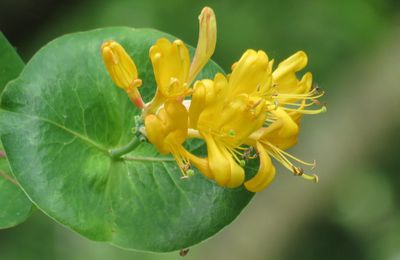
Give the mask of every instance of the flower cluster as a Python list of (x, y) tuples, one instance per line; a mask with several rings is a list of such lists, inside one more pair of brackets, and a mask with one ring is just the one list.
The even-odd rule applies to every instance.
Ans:
[[(199, 17), (199, 39), (193, 59), (190, 61), (189, 51), (181, 40), (170, 41), (164, 38), (159, 39), (150, 49), (149, 54), (153, 67), (157, 88), (154, 99), (145, 105), (137, 88), (143, 83), (138, 76), (136, 65), (119, 43), (109, 40), (102, 45), (103, 60), (109, 73), (115, 84), (126, 92), (134, 104), (141, 109), (144, 122), (143, 133), (161, 154), (172, 154), (182, 172), (183, 178), (187, 178), (192, 166), (196, 167), (201, 173), (221, 186), (234, 188), (243, 184), (249, 191), (258, 192), (265, 188), (275, 177), (275, 168), (272, 163), (271, 157), (295, 174), (317, 182), (317, 176), (304, 173), (303, 169), (293, 164), (293, 162), (314, 168), (315, 163), (307, 163), (284, 151), (296, 144), (299, 132), (301, 119), (304, 114), (319, 114), (327, 109), (316, 100), (324, 94), (312, 85), (312, 75), (308, 71), (299, 80), (295, 74), (306, 67), (308, 61), (306, 54), (301, 50), (283, 61), (274, 69), (274, 60), (269, 59), (264, 51), (247, 50), (238, 61), (233, 64), (231, 73), (227, 75), (217, 73), (213, 79), (194, 80), (213, 54), (216, 43), (216, 19), (212, 9), (205, 6)], [(184, 147), (185, 141), (191, 138), (201, 138), (207, 145), (207, 157), (200, 157), (193, 154)], [(246, 161), (259, 157), (260, 166), (256, 175), (246, 181), (244, 167)]]

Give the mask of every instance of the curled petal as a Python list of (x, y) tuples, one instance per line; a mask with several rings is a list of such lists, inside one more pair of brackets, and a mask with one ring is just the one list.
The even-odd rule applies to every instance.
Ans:
[(157, 116), (151, 114), (147, 116), (146, 116), (144, 121), (145, 125), (146, 133), (147, 137), (152, 144), (156, 145), (157, 148), (160, 153), (169, 153), (169, 151), (167, 147), (166, 147), (164, 143), (164, 139), (167, 133), (165, 132), (165, 128), (162, 122)]
[(298, 134), (299, 132), (299, 127), (293, 119), (289, 116), (287, 112), (286, 112), (282, 109), (278, 109), (274, 111), (270, 111), (279, 119), (277, 120), (281, 122), (281, 127), (279, 128), (278, 135), (282, 138), (288, 138)]
[(177, 101), (169, 100), (165, 104), (156, 115), (154, 114), (148, 114), (145, 118), (145, 127), (148, 139), (152, 143), (157, 146), (158, 150), (162, 153), (172, 152), (172, 148), (180, 146), (185, 140), (187, 136), (188, 126), (188, 117), (186, 108), (182, 104)]
[(273, 76), (274, 80), (279, 80), (286, 75), (292, 73), (302, 70), (306, 66), (308, 62), (308, 58), (305, 52), (301, 51), (299, 51), (294, 54), (280, 63), (277, 68), (273, 73)]
[(209, 165), (211, 171), (214, 178), (218, 185), (222, 186), (226, 186), (229, 182), (231, 177), (231, 164), (229, 160), (223, 150), (224, 148), (218, 146), (212, 136), (204, 135), (207, 146)]
[(205, 176), (210, 179), (214, 179), (214, 178), (209, 166), (209, 162), (207, 158), (201, 158), (194, 155), (188, 152), (186, 155), (186, 156), (191, 163)]
[(297, 139), (299, 132), (299, 126), (287, 112), (280, 108), (276, 110), (271, 112), (277, 117), (277, 120), (269, 126), (260, 129), (255, 133), (253, 135), (254, 138), (258, 140), (263, 140), (268, 142), (282, 149), (286, 149), (291, 147), (297, 143)]
[(242, 167), (237, 164), (230, 154), (225, 155), (228, 159), (230, 163), (231, 169), (231, 173), (229, 181), (226, 186), (229, 188), (235, 188), (240, 186), (243, 182), (245, 177), (244, 170)]
[(257, 150), (259, 154), (260, 162), (260, 167), (256, 175), (252, 178), (244, 183), (244, 187), (245, 186), (247, 190), (254, 192), (258, 192), (262, 190), (269, 185), (274, 178), (275, 174), (275, 169), (269, 156), (267, 152), (261, 143), (257, 142)]
[(211, 57), (215, 50), (217, 35), (217, 31), (216, 18), (213, 10), (209, 7), (204, 7), (199, 17), (199, 36), (197, 45), (195, 53), (190, 68), (188, 80), (189, 85), (196, 77), (201, 70), (207, 63)]
[(273, 79), (273, 83), (276, 85), (276, 89), (278, 93), (291, 94), (298, 93), (299, 90), (297, 88), (299, 82), (295, 73), (303, 69), (307, 64), (308, 60), (307, 56), (303, 51), (299, 51), (280, 63), (277, 68), (273, 71), (272, 75)]
[(169, 100), (164, 104), (164, 108), (161, 110), (164, 110), (167, 115), (168, 119), (164, 120), (166, 127), (166, 131), (176, 130), (180, 131), (183, 139), (185, 139), (187, 135), (188, 123), (188, 114), (187, 110), (183, 104), (175, 100)]
[(204, 81), (197, 81), (194, 86), (192, 96), (192, 98), (189, 109), (189, 124), (191, 128), (196, 129), (197, 129), (197, 125), (200, 114), (203, 110), (206, 104), (206, 88), (203, 82)]

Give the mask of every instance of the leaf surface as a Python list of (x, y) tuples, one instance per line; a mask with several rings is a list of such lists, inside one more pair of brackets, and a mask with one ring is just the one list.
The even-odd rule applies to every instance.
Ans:
[[(32, 204), (21, 189), (15, 179), (13, 178), (8, 165), (7, 159), (4, 157), (2, 144), (0, 143), (0, 201), (0, 229), (12, 227), (26, 220), (30, 216), (32, 209)], [(0, 31), (0, 93), (7, 83), (18, 76), (24, 66), (24, 63), (2, 33)], [(0, 123), (0, 132), (2, 127)]]

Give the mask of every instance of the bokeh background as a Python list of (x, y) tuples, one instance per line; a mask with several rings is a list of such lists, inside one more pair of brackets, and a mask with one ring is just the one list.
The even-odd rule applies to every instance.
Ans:
[[(168, 32), (195, 46), (197, 40), (197, 16), (204, 5), (211, 6), (216, 12), (218, 24), (218, 42), (214, 60), (226, 70), (247, 48), (262, 49), (278, 61), (301, 49), (309, 54), (309, 70), (313, 72), (316, 83), (328, 93), (323, 99), (328, 105), (328, 113), (305, 117), (299, 143), (292, 153), (308, 160), (316, 159), (318, 163), (316, 171), (320, 177), (320, 184), (315, 184), (293, 176), (282, 168), (278, 168), (278, 175), (270, 187), (257, 195), (236, 221), (212, 238), (190, 249), (187, 259), (400, 259), (400, 174), (399, 170), (400, 124), (400, 1), (396, 0), (285, 0), (219, 1), (149, 0), (145, 1), (129, 0), (110, 1), (106, 0), (0, 0), (0, 28), (26, 62), (42, 46), (51, 40), (66, 33), (116, 25), (139, 27), (151, 27)], [(27, 222), (15, 228), (0, 231), (0, 259), (66, 259), (180, 259), (179, 253), (154, 254), (126, 251), (101, 243), (92, 242), (61, 226), (37, 211)]]

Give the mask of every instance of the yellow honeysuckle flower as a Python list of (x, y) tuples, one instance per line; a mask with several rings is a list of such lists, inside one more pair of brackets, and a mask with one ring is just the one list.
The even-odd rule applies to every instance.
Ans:
[[(196, 82), (189, 110), (189, 124), (191, 128), (196, 129), (207, 144), (208, 158), (208, 171), (207, 176), (213, 178), (220, 186), (235, 187), (240, 186), (244, 180), (244, 171), (240, 164), (240, 158), (238, 157), (240, 146), (248, 137), (252, 133), (261, 127), (266, 119), (268, 107), (264, 97), (271, 87), (271, 68), (266, 54), (262, 51), (247, 50), (233, 68), (233, 70), (228, 80), (223, 74), (217, 74), (213, 80), (204, 80)], [(195, 157), (191, 157), (190, 160), (196, 167), (199, 163)]]
[(175, 100), (168, 100), (160, 110), (155, 114), (150, 114), (146, 116), (144, 120), (147, 137), (151, 143), (155, 145), (158, 151), (163, 154), (171, 153), (178, 164), (184, 176), (186, 176), (186, 171), (189, 167), (189, 163), (187, 157), (189, 153), (182, 145), (187, 137), (188, 127), (188, 113), (185, 107), (179, 102)]
[(150, 49), (149, 54), (153, 65), (153, 69), (157, 85), (157, 93), (144, 114), (153, 113), (168, 99), (176, 99), (181, 100), (190, 93), (190, 85), (209, 60), (215, 50), (217, 29), (216, 28), (216, 19), (213, 10), (208, 7), (204, 7), (199, 17), (199, 36), (198, 43), (192, 63), (190, 63), (189, 51), (185, 45), (181, 40), (176, 40), (172, 42), (165, 38), (159, 39)]
[(125, 90), (132, 101), (138, 108), (143, 108), (144, 104), (137, 88), (141, 86), (142, 82), (138, 77), (137, 69), (135, 64), (125, 50), (120, 44), (115, 41), (110, 40), (103, 43), (101, 47), (101, 51), (104, 63), (105, 64), (109, 74), (112, 79), (117, 86)]
[[(318, 93), (317, 89), (312, 89), (312, 77), (311, 73), (306, 73), (301, 80), (298, 80), (295, 73), (303, 69), (307, 64), (307, 57), (305, 53), (300, 51), (290, 57), (279, 64), (276, 70), (272, 73), (273, 79), (274, 92), (270, 99), (275, 101), (276, 108), (268, 112), (269, 116), (266, 122), (268, 125), (259, 129), (252, 134), (246, 142), (248, 144), (256, 147), (260, 157), (260, 165), (263, 161), (267, 161), (266, 157), (272, 156), (284, 166), (295, 174), (310, 180), (318, 181), (317, 176), (305, 174), (301, 168), (293, 165), (290, 159), (307, 166), (315, 167), (315, 162), (311, 163), (305, 162), (295, 157), (284, 151), (296, 144), (298, 134), (300, 130), (300, 121), (303, 114), (315, 114), (323, 112), (327, 109), (323, 106), (316, 110), (309, 110), (308, 107), (320, 103), (315, 100), (320, 97), (324, 93)], [(245, 183), (246, 188), (254, 192), (258, 192), (260, 187), (266, 187), (271, 180), (265, 176), (274, 176), (260, 166), (260, 170), (255, 177)]]

